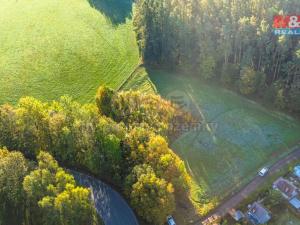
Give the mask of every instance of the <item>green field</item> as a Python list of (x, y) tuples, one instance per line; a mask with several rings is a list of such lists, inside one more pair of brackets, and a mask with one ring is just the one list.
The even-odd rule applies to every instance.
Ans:
[(137, 68), (129, 79), (122, 85), (121, 89), (125, 91), (128, 90), (138, 90), (144, 93), (156, 93), (156, 88), (155, 86), (150, 79), (147, 72), (145, 68), (141, 66)]
[(270, 225), (300, 225), (300, 218), (297, 217), (291, 212), (287, 209), (283, 209), (278, 216), (277, 214), (276, 217), (277, 218), (272, 219), (269, 224)]
[(239, 186), (245, 183), (254, 176), (260, 167), (270, 164), (289, 151), (289, 147), (300, 141), (300, 123), (289, 116), (273, 111), (268, 110), (256, 103), (220, 87), (205, 84), (196, 78), (186, 77), (178, 75), (155, 71), (150, 71), (150, 78), (156, 86), (159, 93), (167, 97), (172, 93), (183, 93), (183, 97), (184, 105), (195, 114), (202, 115), (205, 123), (196, 130), (189, 131), (184, 134), (172, 144), (172, 148), (180, 155), (185, 162), (190, 173), (196, 182), (201, 188), (193, 190), (192, 196), (195, 201), (201, 201), (201, 198), (211, 199), (215, 197), (219, 199), (224, 197)]
[(87, 102), (92, 100), (97, 88), (101, 84), (106, 84), (113, 88), (118, 89), (126, 80), (139, 64), (140, 60), (131, 18), (132, 0), (97, 0), (89, 2), (85, 0), (20, 0), (16, 1), (0, 0), (0, 90), (0, 104), (6, 102), (15, 103), (20, 97), (30, 95), (42, 100), (50, 100), (66, 94), (81, 102)]

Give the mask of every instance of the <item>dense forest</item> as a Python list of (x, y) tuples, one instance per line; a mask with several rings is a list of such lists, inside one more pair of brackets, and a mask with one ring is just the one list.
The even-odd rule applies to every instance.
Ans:
[(215, 80), (227, 87), (247, 96), (263, 99), (280, 109), (284, 109), (296, 113), (300, 113), (300, 42), (298, 37), (292, 36), (274, 36), (273, 31), (273, 16), (281, 15), (299, 14), (300, 6), (299, 0), (177, 0), (137, 0), (134, 13), (134, 24), (141, 55), (146, 65), (164, 67), (174, 67), (188, 71), (194, 71), (199, 78), (207, 80)]
[[(141, 218), (151, 224), (160, 225), (164, 223), (166, 216), (174, 212), (176, 196), (186, 195), (189, 191), (190, 179), (183, 162), (168, 146), (168, 131), (172, 122), (175, 118), (188, 121), (192, 118), (188, 113), (184, 113), (176, 106), (156, 95), (146, 95), (139, 92), (115, 92), (109, 88), (99, 87), (96, 98), (96, 104), (81, 105), (67, 97), (63, 97), (58, 101), (45, 103), (30, 97), (21, 98), (16, 107), (7, 104), (0, 106), (0, 145), (10, 150), (19, 150), (27, 157), (32, 159), (37, 156), (38, 166), (30, 172), (23, 156), (18, 153), (8, 153), (6, 149), (1, 153), (10, 157), (0, 159), (0, 199), (8, 203), (5, 207), (0, 209), (1, 221), (12, 214), (16, 218), (24, 218), (27, 224), (60, 224), (85, 225), (92, 224), (93, 210), (88, 203), (89, 192), (85, 189), (76, 187), (73, 177), (65, 173), (57, 164), (51, 155), (65, 166), (80, 168), (114, 184), (124, 191), (131, 204)], [(10, 190), (7, 182), (7, 178), (13, 182), (17, 179), (19, 183), (11, 183), (16, 186)], [(64, 201), (70, 202), (70, 208), (60, 208)], [(22, 198), (23, 194), (19, 197), (14, 194), (25, 193), (26, 201), (14, 198)], [(18, 157), (20, 162), (14, 162), (14, 157)], [(12, 173), (13, 166), (19, 167)], [(47, 220), (48, 216), (54, 220)], [(23, 208), (19, 207), (21, 201)], [(45, 152), (40, 153), (41, 148)], [(10, 224), (20, 224), (11, 222)]]

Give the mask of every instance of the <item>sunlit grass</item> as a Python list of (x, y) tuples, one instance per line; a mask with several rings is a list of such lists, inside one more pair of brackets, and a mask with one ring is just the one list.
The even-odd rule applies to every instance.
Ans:
[(150, 79), (147, 72), (144, 67), (138, 67), (128, 80), (126, 81), (122, 87), (122, 90), (130, 90), (128, 89), (138, 90), (144, 93), (154, 93), (156, 92), (156, 88), (155, 86)]
[(158, 92), (165, 96), (174, 91), (184, 92), (191, 97), (188, 103), (190, 109), (196, 114), (201, 114), (205, 117), (205, 122), (199, 130), (187, 132), (174, 142), (172, 147), (185, 162), (190, 173), (200, 188), (193, 186), (192, 197), (196, 202), (205, 202), (216, 198), (221, 199), (246, 183), (257, 174), (257, 171), (260, 167), (271, 164), (279, 158), (291, 151), (290, 147), (300, 141), (300, 122), (284, 114), (269, 110), (258, 104), (221, 87), (206, 84), (198, 79), (187, 76), (156, 71), (151, 71), (150, 76), (157, 88)]
[(10, 102), (15, 103), (21, 96), (30, 95), (42, 100), (56, 99), (62, 95), (69, 95), (81, 102), (88, 102), (92, 100), (99, 85), (104, 84), (116, 89), (129, 77), (139, 63), (138, 49), (131, 20), (126, 18), (126, 22), (117, 25), (111, 24), (110, 20), (95, 9), (91, 7), (87, 0), (20, 0), (16, 1), (0, 0), (0, 98), (0, 103)]

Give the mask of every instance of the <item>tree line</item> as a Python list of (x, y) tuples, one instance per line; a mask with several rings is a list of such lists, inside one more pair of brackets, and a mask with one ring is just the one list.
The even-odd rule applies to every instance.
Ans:
[[(116, 185), (123, 190), (138, 215), (150, 224), (159, 225), (164, 223), (167, 215), (171, 214), (174, 210), (176, 196), (183, 195), (189, 193), (190, 179), (183, 162), (168, 146), (167, 132), (171, 122), (176, 118), (191, 120), (191, 116), (182, 112), (169, 102), (155, 95), (145, 95), (139, 92), (115, 92), (109, 88), (99, 87), (96, 98), (96, 104), (88, 104), (82, 105), (67, 97), (63, 97), (59, 100), (45, 103), (31, 97), (23, 97), (16, 106), (5, 104), (0, 107), (0, 146), (5, 146), (11, 150), (17, 149), (22, 152), (25, 156), (33, 158), (37, 156), (41, 149), (47, 152), (64, 165), (82, 169)], [(61, 219), (63, 215), (55, 214), (56, 210), (60, 210), (59, 202), (72, 195), (76, 199), (76, 188), (73, 178), (57, 168), (57, 163), (52, 161), (49, 155), (41, 154), (38, 158), (40, 168), (36, 171), (30, 173), (29, 178), (25, 178), (24, 183), (29, 199), (36, 203), (35, 207), (48, 210), (48, 217)], [(45, 163), (51, 161), (49, 170), (50, 174), (44, 171)], [(39, 188), (39, 183), (33, 183), (36, 179), (48, 185)], [(82, 197), (89, 194), (82, 188)], [(80, 224), (74, 219), (70, 224)], [(38, 190), (30, 190), (29, 185)], [(33, 210), (32, 213), (39, 213), (39, 210)], [(37, 214), (35, 217), (44, 219)], [(45, 198), (44, 193), (50, 193)], [(56, 182), (63, 182), (63, 186)], [(49, 178), (49, 182), (44, 180)]]
[(299, 0), (251, 0), (247, 1), (241, 0), (136, 0), (134, 12), (134, 25), (141, 56), (146, 64), (152, 66), (166, 67), (170, 65), (189, 71), (194, 71), (202, 79), (213, 79), (232, 89), (244, 95), (259, 97), (279, 108), (299, 113), (300, 109), (300, 43), (299, 38), (290, 36), (274, 36), (273, 31), (273, 16), (278, 15), (287, 15), (299, 13), (300, 4)]

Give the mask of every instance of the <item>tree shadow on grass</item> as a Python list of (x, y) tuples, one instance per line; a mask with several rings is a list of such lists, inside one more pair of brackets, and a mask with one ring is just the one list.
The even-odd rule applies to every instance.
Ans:
[(91, 6), (93, 7), (103, 14), (111, 21), (113, 25), (118, 25), (126, 22), (126, 18), (131, 18), (132, 12), (132, 8), (133, 0), (88, 0)]

